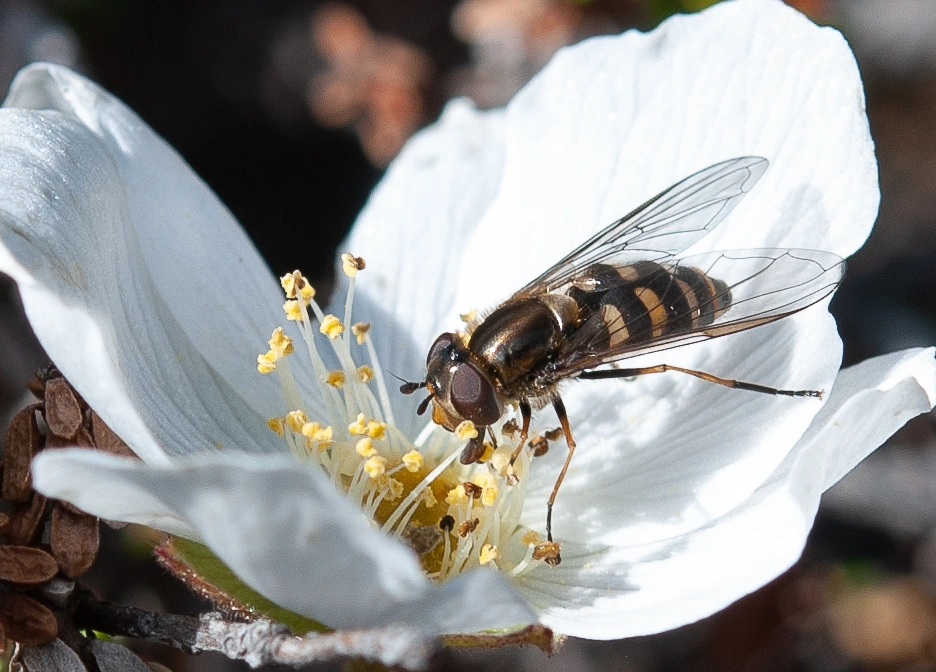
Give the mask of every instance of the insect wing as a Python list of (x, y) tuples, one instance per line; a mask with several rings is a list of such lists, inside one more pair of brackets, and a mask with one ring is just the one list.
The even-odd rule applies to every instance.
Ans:
[[(738, 332), (781, 319), (814, 304), (833, 292), (841, 282), (845, 269), (845, 261), (833, 253), (796, 249), (761, 249), (714, 252), (692, 256), (661, 264), (648, 264), (659, 269), (640, 279), (640, 287), (654, 287), (655, 301), (639, 304), (642, 310), (611, 320), (604, 314), (597, 312), (583, 322), (582, 326), (568, 338), (557, 358), (556, 378), (570, 377), (585, 370), (626, 358), (657, 352)], [(699, 273), (713, 281), (711, 287), (719, 287), (700, 302), (686, 296), (686, 283), (677, 279)], [(656, 313), (656, 329), (635, 330), (638, 321)], [(642, 291), (624, 289), (634, 294)]]
[(659, 260), (678, 254), (702, 238), (725, 218), (768, 168), (768, 161), (760, 157), (739, 157), (710, 166), (673, 185), (595, 235), (518, 292), (514, 297), (531, 296), (554, 291), (571, 282), (581, 270), (595, 263), (605, 263), (612, 258), (622, 264), (638, 259)]

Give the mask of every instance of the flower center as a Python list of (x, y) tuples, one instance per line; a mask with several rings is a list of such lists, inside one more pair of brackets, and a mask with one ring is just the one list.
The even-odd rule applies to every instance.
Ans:
[[(287, 298), (283, 308), (289, 321), (294, 323), (315, 375), (320, 398), (305, 399), (289, 367), (289, 357), (295, 355), (298, 344), (279, 326), (268, 341), (269, 350), (256, 358), (260, 374), (277, 374), (289, 411), (268, 421), (269, 428), (281, 436), (297, 459), (315, 464), (380, 529), (404, 541), (417, 553), (428, 576), (439, 581), (479, 565), (491, 565), (514, 574), (523, 573), (540, 561), (533, 559), (533, 549), (540, 537), (519, 527), (530, 457), (526, 450), (511, 468), (507, 463), (516, 441), (511, 441), (513, 421), (498, 430), (498, 449), (488, 444), (481, 462), (465, 466), (456, 460), (466, 440), (478, 435), (471, 422), (462, 423), (453, 434), (430, 422), (417, 437), (410, 439), (395, 425), (390, 397), (371, 337), (371, 324), (351, 322), (356, 274), (365, 267), (364, 259), (342, 254), (344, 272), (350, 279), (343, 320), (324, 313), (314, 299), (315, 291), (298, 271), (280, 278)], [(319, 347), (327, 342), (331, 358), (339, 363), (338, 368), (329, 368)], [(357, 364), (365, 354), (369, 363)]]

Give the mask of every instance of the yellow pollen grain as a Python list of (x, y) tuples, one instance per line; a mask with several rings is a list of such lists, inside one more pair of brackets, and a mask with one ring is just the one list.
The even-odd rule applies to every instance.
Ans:
[(300, 296), (304, 305), (309, 305), (314, 297), (315, 295), (315, 291), (313, 287), (309, 284), (305, 284), (300, 291)]
[(267, 374), (273, 372), (276, 368), (276, 361), (278, 358), (276, 353), (272, 350), (264, 354), (258, 355), (257, 360), (257, 369), (260, 374)]
[(462, 441), (476, 438), (478, 436), (478, 432), (473, 422), (469, 420), (465, 420), (456, 427), (454, 431), (456, 437)]
[(360, 322), (354, 324), (351, 328), (352, 334), (356, 337), (358, 345), (363, 345), (367, 334), (371, 327), (370, 323)]
[(282, 327), (277, 327), (273, 332), (270, 339), (268, 341), (271, 351), (276, 353), (280, 357), (288, 355), (294, 352), (293, 342), (292, 338), (286, 335)]
[(468, 497), (463, 485), (459, 484), (458, 486), (449, 490), (446, 496), (446, 503), (451, 505), (461, 503), (468, 502)]
[(358, 454), (365, 458), (370, 458), (377, 454), (376, 448), (374, 448), (372, 439), (366, 437), (359, 440), (356, 444), (355, 449)]
[(540, 542), (541, 538), (539, 534), (534, 531), (530, 530), (522, 535), (521, 539), (521, 543), (527, 546), (534, 546)]
[(423, 490), (423, 494), (422, 498), (426, 508), (432, 509), (439, 503), (433, 492), (431, 488), (426, 488)]
[(374, 420), (370, 420), (367, 424), (367, 435), (373, 439), (383, 439), (386, 434), (387, 424), (385, 423)]
[(479, 563), (482, 565), (486, 565), (496, 560), (501, 556), (497, 546), (490, 544), (484, 544), (480, 552)]
[(308, 418), (304, 412), (300, 410), (289, 411), (286, 417), (287, 424), (291, 430), (297, 433), (301, 433), (304, 425), (309, 422)]
[(367, 459), (364, 464), (364, 470), (371, 479), (376, 479), (385, 474), (387, 466), (387, 460), (381, 456), (376, 455)]
[(285, 434), (285, 424), (283, 418), (279, 417), (270, 418), (267, 422), (268, 428), (282, 438)]
[(352, 278), (360, 271), (364, 270), (366, 264), (363, 258), (357, 257), (349, 253), (345, 253), (341, 255), (343, 273)]
[[(401, 457), (402, 462), (407, 471), (411, 473), (415, 473), (423, 467), (424, 461), (423, 456), (416, 450), (412, 450)], [(430, 493), (432, 491), (427, 489)]]
[(334, 370), (329, 372), (326, 378), (326, 383), (331, 386), (339, 389), (343, 388), (346, 381), (345, 373), (340, 370)]
[(359, 413), (355, 422), (349, 424), (348, 429), (349, 433), (354, 436), (365, 436), (368, 432), (367, 424), (363, 413)]
[(375, 375), (373, 370), (370, 366), (366, 365), (362, 365), (358, 367), (357, 372), (359, 380), (363, 383), (366, 384), (372, 381)]
[(344, 331), (344, 326), (336, 316), (330, 314), (326, 315), (319, 328), (320, 333), (324, 334), (333, 340), (339, 337)]
[(476, 309), (471, 309), (469, 312), (458, 315), (463, 323), (470, 323), (476, 321), (478, 317), (478, 313)]
[(499, 491), (497, 486), (483, 487), (481, 500), (484, 505), (489, 507), (494, 505), (496, 503)]
[(283, 305), (283, 309), (289, 321), (302, 321), (302, 312), (298, 300), (288, 300)]

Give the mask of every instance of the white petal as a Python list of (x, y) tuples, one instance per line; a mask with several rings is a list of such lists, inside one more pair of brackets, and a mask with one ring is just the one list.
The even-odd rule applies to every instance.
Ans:
[[(442, 320), (453, 303), (459, 267), (463, 264), (475, 267), (477, 261), (463, 257), (464, 245), (499, 186), (503, 149), (503, 111), (478, 112), (464, 99), (449, 104), (439, 121), (410, 140), (392, 164), (358, 219), (344, 249), (365, 258), (368, 266), (356, 283), (355, 320), (372, 321), (374, 342), (383, 367), (400, 375), (416, 379), (424, 373), (426, 352), (435, 337), (460, 325)], [(415, 433), (417, 425), (425, 424), (414, 414), (419, 398), (394, 396), (399, 405), (396, 420), (405, 431)], [(335, 294), (336, 302), (343, 302), (348, 279), (339, 272), (342, 282)]]
[[(723, 387), (673, 372), (646, 376), (634, 381), (587, 381), (574, 383), (562, 390), (578, 446), (553, 510), (553, 528), (558, 539), (616, 545), (646, 543), (683, 534), (727, 513), (749, 497), (778, 467), (823, 405), (818, 399), (766, 395)], [(816, 306), (791, 318), (744, 333), (725, 337), (705, 348), (684, 348), (659, 354), (646, 364), (669, 363), (741, 380), (786, 389), (830, 390), (842, 356), (834, 322), (823, 306)], [(534, 460), (522, 522), (536, 530), (544, 528), (545, 504), (566, 454), (564, 443), (558, 441), (546, 457)], [(551, 408), (539, 412), (540, 427), (557, 424)]]
[(742, 506), (699, 531), (654, 544), (602, 549), (564, 544), (562, 564), (557, 568), (539, 567), (518, 584), (529, 601), (541, 611), (541, 622), (563, 633), (591, 638), (610, 639), (663, 631), (705, 617), (775, 578), (798, 559), (813, 521), (821, 493), (837, 478), (913, 416), (928, 410), (936, 403), (936, 365), (932, 349), (899, 352), (844, 370), (826, 405), (807, 433), (769, 481)]
[(34, 486), (49, 496), (68, 500), (84, 510), (105, 518), (141, 523), (201, 540), (249, 586), (283, 607), (338, 629), (373, 627), (391, 623), (409, 624), (432, 633), (471, 632), (534, 622), (536, 617), (501, 573), (481, 569), (442, 585), (429, 583), (416, 558), (406, 546), (372, 529), (315, 467), (304, 468), (288, 456), (254, 456), (233, 452), (213, 453), (165, 468), (74, 449), (42, 452), (33, 462)]
[(0, 268), (17, 280), (31, 324), (54, 362), (105, 420), (144, 458), (155, 461), (162, 452), (180, 454), (219, 445), (253, 449), (270, 444), (263, 420), (282, 411), (278, 386), (256, 374), (256, 358), (274, 326), (282, 322), (281, 292), (251, 243), (226, 209), (173, 150), (124, 105), (92, 83), (61, 67), (41, 65), (28, 68), (17, 77), (0, 117)]
[(852, 54), (838, 31), (820, 28), (783, 3), (770, 0), (723, 2), (702, 13), (672, 18), (655, 31), (594, 39), (563, 50), (509, 105), (502, 187), (463, 254), (478, 263), (463, 268), (456, 308), (485, 307), (503, 299), (595, 232), (677, 181), (704, 167), (737, 156), (764, 156), (772, 163), (765, 176), (722, 225), (696, 249), (746, 249), (758, 247), (806, 247), (850, 255), (864, 242), (875, 219), (879, 197), (875, 159), (865, 116), (862, 86)]

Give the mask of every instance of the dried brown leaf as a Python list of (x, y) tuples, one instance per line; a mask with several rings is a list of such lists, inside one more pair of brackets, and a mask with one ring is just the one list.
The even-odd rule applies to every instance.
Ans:
[(12, 503), (10, 509), (10, 517), (8, 529), (6, 535), (8, 543), (14, 545), (30, 545), (35, 542), (41, 529), (40, 525), (44, 516), (47, 498), (34, 490), (28, 502), (24, 503)]
[(51, 544), (54, 557), (63, 573), (72, 578), (84, 573), (91, 566), (98, 552), (100, 541), (98, 518), (82, 513), (75, 513), (57, 502), (53, 510), (51, 530)]
[(119, 456), (133, 457), (137, 457), (130, 448), (92, 409), (91, 414), (91, 422), (94, 441), (97, 448), (105, 452)]
[(21, 658), (27, 672), (87, 672), (87, 669), (76, 652), (58, 638), (43, 645), (24, 647)]
[(47, 382), (45, 388), (45, 417), (51, 433), (59, 437), (70, 438), (74, 437), (82, 423), (82, 414), (78, 399), (65, 379), (61, 378), (55, 378)]
[(30, 468), (31, 460), (42, 444), (42, 438), (39, 431), (35, 415), (41, 405), (35, 404), (26, 407), (14, 416), (6, 433), (2, 491), (3, 498), (9, 501), (23, 502), (28, 499), (31, 487)]
[(126, 647), (118, 643), (104, 640), (92, 640), (89, 645), (89, 650), (101, 672), (151, 672), (150, 668), (137, 656)]
[(36, 584), (43, 583), (51, 579), (58, 571), (58, 565), (53, 557), (41, 549), (23, 546), (1, 545), (0, 550), (0, 580), (21, 584)]
[(0, 597), (0, 620), (3, 624), (8, 638), (19, 643), (24, 646), (36, 646), (50, 641), (56, 637), (58, 632), (57, 622), (53, 613), (39, 602), (25, 595), (17, 593), (8, 593)]
[(47, 449), (54, 448), (73, 447), (94, 448), (95, 444), (90, 432), (82, 426), (77, 431), (73, 437), (63, 437), (52, 434), (47, 436), (44, 447)]

